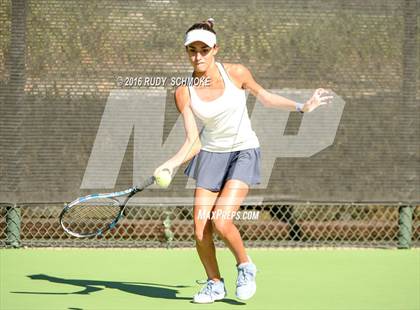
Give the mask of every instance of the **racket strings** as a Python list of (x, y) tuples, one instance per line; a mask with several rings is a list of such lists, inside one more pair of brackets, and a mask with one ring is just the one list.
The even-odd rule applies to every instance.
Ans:
[(94, 199), (77, 204), (68, 209), (62, 220), (63, 226), (69, 230), (82, 235), (96, 234), (100, 230), (107, 229), (109, 224), (115, 220), (119, 214), (121, 209), (118, 201), (108, 198), (101, 198), (99, 199)]

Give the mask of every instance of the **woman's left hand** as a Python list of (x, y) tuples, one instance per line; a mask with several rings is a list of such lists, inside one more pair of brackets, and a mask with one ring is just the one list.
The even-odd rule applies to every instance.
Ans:
[(310, 112), (322, 105), (329, 104), (332, 102), (333, 97), (331, 93), (327, 90), (320, 88), (318, 89), (316, 89), (316, 90), (311, 98), (306, 102), (302, 108), (302, 111), (306, 113)]

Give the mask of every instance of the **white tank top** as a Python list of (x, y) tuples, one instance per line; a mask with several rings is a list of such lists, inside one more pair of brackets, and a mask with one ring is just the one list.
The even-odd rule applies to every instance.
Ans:
[(203, 150), (214, 152), (228, 152), (260, 147), (259, 141), (254, 131), (252, 130), (247, 108), (245, 90), (239, 88), (231, 81), (221, 63), (215, 62), (224, 81), (224, 93), (213, 101), (205, 101), (201, 100), (193, 87), (189, 85), (191, 108), (195, 115), (203, 121), (204, 125), (200, 137)]

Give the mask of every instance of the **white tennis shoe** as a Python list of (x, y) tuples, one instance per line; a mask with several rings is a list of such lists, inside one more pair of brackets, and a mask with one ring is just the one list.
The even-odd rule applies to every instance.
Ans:
[(227, 294), (226, 289), (224, 284), (224, 280), (223, 278), (219, 281), (207, 280), (205, 284), (201, 290), (195, 295), (193, 299), (194, 303), (213, 303), (214, 301), (223, 299), (226, 295)]
[(236, 294), (237, 298), (243, 300), (247, 300), (251, 298), (255, 294), (256, 290), (256, 283), (255, 279), (256, 277), (257, 269), (255, 265), (248, 256), (248, 262), (244, 263), (237, 266), (238, 274), (236, 290)]

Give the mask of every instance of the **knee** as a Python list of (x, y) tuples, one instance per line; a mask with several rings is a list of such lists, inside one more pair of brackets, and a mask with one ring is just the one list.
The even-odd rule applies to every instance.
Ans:
[(221, 219), (216, 219), (212, 221), (213, 227), (215, 231), (220, 237), (224, 238), (229, 232), (231, 227), (229, 226), (234, 225), (229, 221)]

